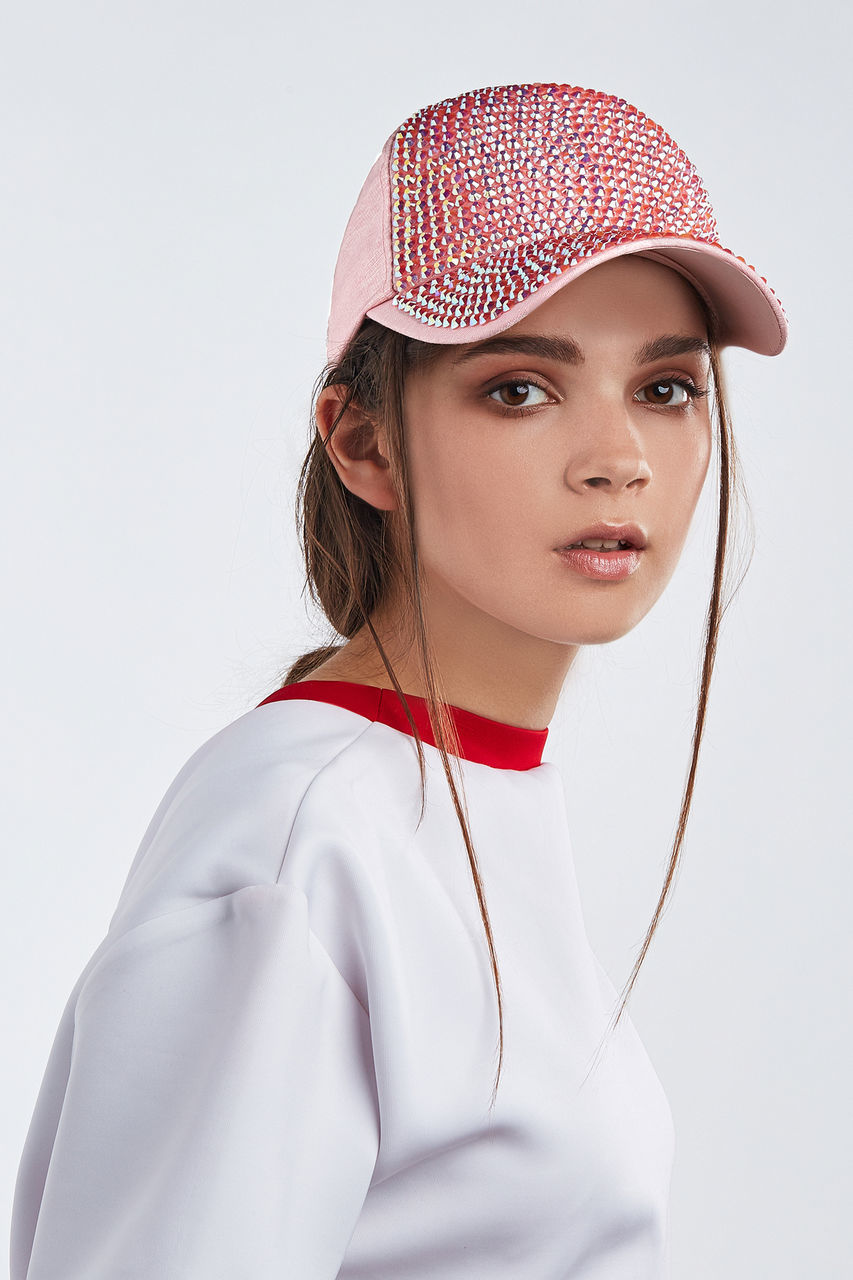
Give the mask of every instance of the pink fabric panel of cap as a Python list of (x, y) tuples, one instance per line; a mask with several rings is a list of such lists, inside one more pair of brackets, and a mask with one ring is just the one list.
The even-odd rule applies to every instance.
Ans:
[(401, 333), (433, 343), (459, 343), (486, 337), (509, 327), (580, 273), (609, 258), (629, 252), (651, 257), (681, 272), (702, 295), (717, 319), (719, 345), (738, 345), (772, 356), (783, 349), (787, 335), (787, 317), (773, 290), (753, 266), (720, 243), (710, 199), (692, 162), (660, 126), (621, 98), (571, 85), (531, 84), (475, 90), (417, 111), (390, 136), (367, 178), (347, 226), (335, 272), (328, 332), (328, 356), (334, 361), (367, 316)]

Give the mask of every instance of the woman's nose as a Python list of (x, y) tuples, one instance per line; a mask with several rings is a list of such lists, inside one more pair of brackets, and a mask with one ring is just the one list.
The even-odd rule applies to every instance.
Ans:
[(570, 432), (571, 450), (565, 473), (567, 486), (578, 491), (588, 488), (603, 488), (616, 492), (629, 487), (640, 489), (646, 486), (652, 477), (652, 471), (644, 449), (642, 438), (625, 404), (617, 406), (609, 405), (587, 408), (582, 428)]

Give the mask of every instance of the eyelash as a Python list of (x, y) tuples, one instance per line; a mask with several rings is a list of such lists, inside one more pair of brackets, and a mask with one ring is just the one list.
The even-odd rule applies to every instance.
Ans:
[[(487, 389), (484, 394), (485, 400), (490, 400), (494, 393), (507, 386), (519, 384), (537, 388), (546, 394), (550, 394), (547, 389), (541, 383), (530, 377), (520, 377), (503, 381)], [(531, 406), (507, 406), (497, 400), (491, 401), (503, 415), (514, 417), (521, 417), (537, 411), (544, 406), (539, 405)]]
[(656, 378), (645, 384), (641, 389), (662, 383), (666, 383), (681, 387), (687, 392), (689, 399), (682, 405), (655, 405), (650, 402), (642, 401), (638, 403), (648, 403), (651, 407), (665, 410), (669, 412), (684, 412), (694, 406), (696, 402), (709, 394), (709, 387), (700, 387), (687, 376), (665, 376)]
[[(638, 402), (672, 413), (683, 413), (691, 408), (696, 402), (709, 394), (708, 387), (700, 387), (689, 378), (682, 376), (665, 376), (650, 380), (641, 389), (661, 383), (667, 383), (682, 387), (687, 393), (690, 399), (682, 405), (655, 405), (650, 402), (642, 401)], [(489, 388), (483, 395), (490, 400), (495, 392), (506, 386), (519, 384), (536, 388), (548, 394), (548, 389), (535, 379), (530, 377), (520, 377), (504, 381)], [(508, 406), (496, 400), (491, 402), (506, 416), (519, 417), (534, 413), (545, 406), (540, 405), (524, 406)]]

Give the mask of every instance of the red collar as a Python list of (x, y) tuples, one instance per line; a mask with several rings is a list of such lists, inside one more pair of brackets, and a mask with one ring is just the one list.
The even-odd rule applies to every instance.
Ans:
[[(448, 704), (459, 738), (462, 756), (469, 761), (503, 769), (526, 770), (539, 766), (549, 729), (532, 729), (506, 724)], [(412, 737), (412, 731), (397, 692), (349, 681), (308, 680), (284, 686), (257, 705), (290, 699), (305, 699), (335, 704), (373, 721), (379, 721)], [(410, 693), (407, 698), (413, 719), (424, 742), (436, 745), (429, 719), (426, 700)]]

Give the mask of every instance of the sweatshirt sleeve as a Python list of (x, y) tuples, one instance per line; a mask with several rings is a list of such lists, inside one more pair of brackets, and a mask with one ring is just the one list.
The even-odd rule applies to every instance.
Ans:
[(307, 901), (299, 889), (272, 884), (252, 886), (143, 922), (104, 947), (75, 991), (54, 1044), (22, 1158), (13, 1208), (12, 1280), (282, 1280), (334, 1280), (369, 1187), (378, 1151), (379, 1123), (368, 1019), (363, 1007), (309, 927)]

